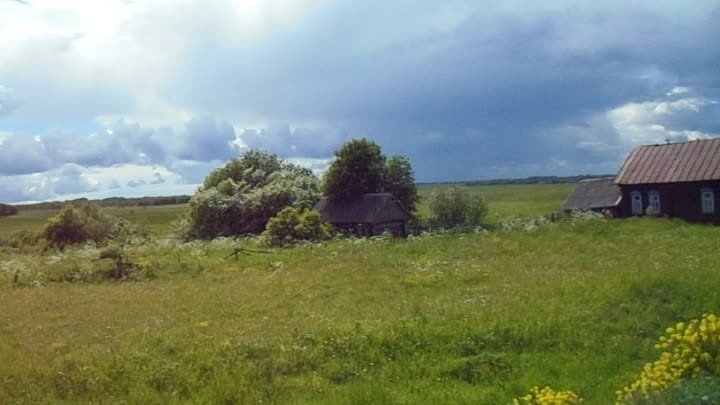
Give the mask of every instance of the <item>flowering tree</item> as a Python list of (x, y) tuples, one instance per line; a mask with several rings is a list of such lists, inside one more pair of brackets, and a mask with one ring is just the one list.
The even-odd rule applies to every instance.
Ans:
[(189, 238), (212, 238), (218, 236), (257, 234), (264, 230), (268, 221), (284, 208), (289, 206), (310, 209), (320, 198), (319, 185), (318, 181), (311, 171), (283, 161), (275, 155), (252, 150), (245, 153), (242, 157), (231, 161), (223, 167), (215, 170), (207, 177), (203, 185), (191, 199), (189, 212), (179, 230), (182, 236)]

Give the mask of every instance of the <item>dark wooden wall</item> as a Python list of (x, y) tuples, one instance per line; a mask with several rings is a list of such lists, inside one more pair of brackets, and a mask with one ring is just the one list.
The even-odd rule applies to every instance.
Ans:
[[(631, 192), (638, 191), (642, 192), (643, 208), (647, 208), (649, 204), (648, 191), (656, 191), (660, 192), (661, 211), (660, 216), (676, 217), (694, 221), (720, 223), (720, 181), (710, 181), (708, 182), (672, 183), (664, 184), (630, 185), (621, 185), (622, 199), (618, 211), (618, 217), (632, 217), (632, 211)], [(701, 192), (702, 188), (712, 188), (715, 192), (715, 214), (702, 214), (701, 199)]]

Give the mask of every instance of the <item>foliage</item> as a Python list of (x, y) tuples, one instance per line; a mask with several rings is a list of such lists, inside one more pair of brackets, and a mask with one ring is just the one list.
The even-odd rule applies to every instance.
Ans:
[(252, 150), (245, 153), (241, 158), (232, 160), (224, 167), (214, 170), (206, 179), (202, 187), (191, 199), (186, 222), (180, 226), (184, 238), (209, 238), (234, 235), (257, 234), (263, 231), (269, 219), (287, 206), (310, 209), (320, 197), (318, 182), (310, 170), (282, 161), (275, 155)]
[(540, 388), (536, 386), (530, 390), (530, 393), (522, 397), (514, 399), (514, 405), (576, 405), (582, 403), (584, 400), (572, 391), (556, 391), (549, 387)]
[(476, 226), (482, 224), (483, 219), (487, 213), (487, 204), (481, 195), (475, 194), (469, 194), (465, 189), (458, 187), (449, 187), (436, 190), (431, 194), (429, 202), (429, 207), (431, 214), (430, 222), (433, 226), (443, 228), (450, 228), (460, 226)]
[(101, 245), (111, 240), (123, 243), (129, 243), (138, 238), (144, 239), (148, 237), (148, 231), (124, 219), (120, 219), (104, 214), (94, 205), (88, 204), (76, 208), (70, 205), (66, 206), (61, 212), (47, 220), (42, 232), (42, 237), (51, 245), (62, 249), (67, 245), (83, 243), (91, 241)]
[(275, 216), (268, 221), (266, 229), (261, 235), (267, 245), (274, 246), (285, 246), (300, 241), (316, 241), (329, 239), (331, 226), (323, 222), (318, 212), (301, 208), (287, 207), (281, 211)]
[(335, 159), (325, 174), (324, 183), (324, 193), (328, 196), (346, 200), (352, 199), (366, 193), (374, 193), (383, 191), (384, 183), (386, 158), (382, 153), (380, 147), (374, 142), (364, 138), (352, 140), (343, 145), (335, 154)]
[(131, 261), (124, 247), (118, 244), (114, 244), (105, 248), (99, 253), (98, 260), (108, 259), (112, 261), (113, 267), (107, 270), (101, 272), (104, 278), (112, 280), (122, 280), (144, 278), (152, 275), (150, 272), (144, 271), (143, 267), (140, 265)]
[(336, 158), (326, 173), (324, 179), (323, 190), (326, 195), (345, 200), (350, 200), (366, 193), (389, 192), (396, 198), (411, 212), (415, 210), (419, 197), (412, 168), (408, 158), (403, 156), (393, 156), (388, 161), (383, 154), (379, 145), (372, 141), (363, 138), (361, 139), (354, 139), (344, 145), (335, 154)]
[(97, 243), (102, 243), (110, 239), (113, 223), (111, 218), (101, 213), (96, 206), (88, 204), (78, 208), (68, 205), (58, 214), (48, 219), (43, 230), (43, 236), (51, 246), (62, 248), (67, 245), (82, 243), (89, 241)]
[(15, 215), (19, 212), (18, 211), (17, 207), (10, 205), (0, 203), (0, 217), (3, 217)]
[(22, 249), (26, 247), (36, 245), (41, 236), (34, 232), (28, 230), (22, 229), (23, 230), (18, 230), (12, 233), (4, 240), (0, 244), (11, 247), (17, 249)]
[(412, 168), (408, 158), (403, 156), (392, 156), (387, 162), (385, 173), (385, 191), (389, 192), (396, 198), (411, 212), (415, 211), (419, 198)]
[(720, 375), (720, 320), (715, 314), (704, 314), (701, 319), (693, 319), (687, 323), (679, 322), (675, 327), (668, 328), (665, 334), (654, 347), (661, 352), (660, 358), (654, 362), (646, 364), (637, 381), (617, 393), (617, 404), (633, 404), (644, 399), (649, 399), (675, 386), (683, 380), (699, 376), (702, 371), (715, 375)]

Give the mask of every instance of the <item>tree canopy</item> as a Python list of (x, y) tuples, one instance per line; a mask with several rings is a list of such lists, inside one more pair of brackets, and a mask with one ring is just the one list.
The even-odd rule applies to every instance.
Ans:
[(0, 203), (0, 217), (16, 215), (18, 213), (18, 209), (14, 206)]
[(412, 168), (408, 158), (403, 156), (393, 156), (387, 162), (385, 177), (385, 190), (394, 196), (411, 212), (415, 210), (419, 197), (416, 186)]
[(264, 230), (269, 219), (286, 207), (293, 207), (310, 209), (320, 199), (319, 182), (310, 170), (286, 162), (274, 155), (255, 150), (250, 150), (237, 159), (233, 159), (223, 167), (217, 169), (210, 173), (199, 190), (191, 199), (189, 212), (184, 223), (180, 224), (180, 233), (187, 238), (212, 238), (218, 236), (257, 234)]
[(333, 162), (325, 175), (324, 182), (324, 191), (327, 196), (347, 200), (353, 199), (367, 193), (390, 192), (409, 210), (413, 211), (419, 199), (416, 188), (412, 168), (408, 158), (401, 156), (393, 156), (389, 160), (383, 155), (380, 147), (374, 142), (363, 138), (352, 140), (343, 145), (335, 154), (336, 158)]
[(378, 145), (372, 141), (363, 138), (352, 140), (343, 145), (335, 154), (336, 159), (332, 163), (325, 176), (324, 191), (328, 196), (346, 200), (352, 199), (367, 193), (374, 193), (383, 191), (386, 159)]

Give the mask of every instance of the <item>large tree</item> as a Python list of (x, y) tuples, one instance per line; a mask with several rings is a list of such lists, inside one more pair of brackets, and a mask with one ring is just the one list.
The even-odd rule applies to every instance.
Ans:
[(376, 143), (363, 138), (352, 140), (341, 147), (335, 154), (336, 158), (326, 173), (324, 181), (324, 191), (327, 196), (347, 200), (355, 198), (365, 193), (389, 192), (411, 211), (413, 211), (419, 199), (417, 192), (412, 168), (408, 159), (402, 156), (394, 156), (388, 160), (383, 156), (381, 149)]
[(411, 212), (415, 210), (419, 197), (416, 186), (412, 168), (408, 158), (403, 156), (393, 156), (387, 162), (385, 177), (385, 190), (394, 196)]
[(335, 153), (335, 159), (325, 175), (324, 188), (325, 194), (332, 197), (347, 200), (355, 198), (363, 194), (380, 192), (384, 190), (384, 182), (386, 159), (378, 145), (371, 141), (364, 138), (350, 140)]
[(310, 209), (320, 198), (319, 185), (317, 179), (310, 170), (285, 162), (274, 155), (254, 150), (250, 150), (237, 159), (232, 160), (223, 167), (215, 170), (207, 177), (203, 185), (191, 199), (189, 212), (179, 230), (182, 235), (188, 238), (212, 238), (218, 236), (243, 235), (263, 232), (269, 219), (288, 206)]

